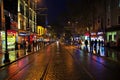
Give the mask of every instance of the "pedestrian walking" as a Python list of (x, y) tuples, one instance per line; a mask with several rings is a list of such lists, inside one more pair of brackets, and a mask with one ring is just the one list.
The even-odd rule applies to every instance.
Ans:
[(88, 46), (87, 48), (88, 44), (88, 40), (85, 40), (85, 46), (87, 52), (88, 50)]
[(26, 41), (24, 39), (23, 42), (24, 54), (26, 54)]
[(26, 41), (24, 39), (23, 44), (24, 49), (26, 49)]
[(94, 49), (97, 53), (97, 39), (95, 39), (94, 45)]
[(18, 51), (18, 42), (15, 42), (15, 50), (16, 58), (20, 57), (19, 56)]
[(104, 41), (102, 39), (101, 44), (101, 46), (104, 46)]
[(93, 47), (94, 41), (92, 39), (90, 44), (92, 45), (90, 45), (91, 47), (90, 46), (91, 50), (90, 50), (93, 54)]
[(18, 42), (15, 42), (15, 50), (18, 50)]
[(100, 55), (100, 45), (101, 43), (99, 39), (98, 42), (98, 47), (99, 47), (98, 51), (98, 55)]

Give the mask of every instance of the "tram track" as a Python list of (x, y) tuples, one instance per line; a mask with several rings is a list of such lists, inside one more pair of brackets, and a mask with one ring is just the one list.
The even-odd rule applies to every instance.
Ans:
[(52, 54), (51, 57), (49, 57), (48, 63), (47, 63), (44, 71), (43, 72), (42, 77), (41, 75), (40, 80), (46, 80), (46, 79), (48, 72), (50, 69), (52, 62), (55, 57), (55, 55), (57, 52), (61, 52), (56, 48), (59, 46), (55, 45), (55, 51), (50, 54)]
[[(65, 49), (66, 49), (67, 52), (72, 58), (76, 62), (76, 64), (78, 64), (78, 66), (81, 66), (83, 70), (85, 71), (85, 72), (92, 80), (98, 80), (83, 65), (82, 63), (79, 63), (79, 61), (75, 58), (75, 56), (72, 55), (71, 52), (68, 49), (65, 48), (65, 46), (64, 47)], [(78, 63), (79, 63), (79, 64)]]
[[(5, 68), (0, 70), (3, 71), (3, 72), (7, 70), (9, 70), (9, 67), (13, 66), (14, 67), (10, 68), (10, 71), (12, 69), (14, 70), (13, 71), (9, 73), (11, 74), (7, 73), (5, 74), (8, 75), (5, 79), (6, 80), (12, 80), (17, 78), (15, 78), (17, 74), (18, 76), (21, 72), (28, 71), (33, 64), (34, 64), (35, 60), (35, 58), (41, 55), (40, 53), (44, 53), (44, 50), (45, 52), (47, 48), (45, 49), (45, 48), (42, 50), (43, 52), (32, 54), (17, 61), (13, 63), (8, 66), (4, 67)], [(48, 58), (46, 62), (44, 64), (43, 62), (41, 66), (39, 67), (43, 68), (39, 70), (41, 71), (39, 76), (40, 80), (44, 80), (46, 74), (50, 63), (51, 62), (51, 58), (53, 57), (46, 57)], [(19, 62), (21, 63), (22, 62), (26, 62), (21, 66), (19, 66)], [(17, 79), (20, 80), (25, 78), (21, 76)], [(26, 58), (28, 61), (29, 62), (24, 61)], [(44, 59), (46, 60), (45, 57)], [(29, 61), (28, 59), (29, 57)], [(12, 68), (16, 68), (14, 69)], [(34, 56), (36, 57), (33, 57)], [(24, 77), (24, 74), (23, 75)]]
[[(30, 58), (32, 59), (26, 64), (22, 67), (20, 68), (19, 66), (19, 69), (18, 69), (14, 72), (10, 75), (12, 76), (10, 76), (5, 80), (10, 80), (17, 74), (21, 71), (25, 69), (27, 67), (31, 65), (34, 60), (34, 58)], [(35, 55), (34, 53), (33, 55), (30, 55), (27, 57)], [(15, 64), (14, 62), (13, 64)], [(23, 57), (23, 59), (24, 59), (24, 58)], [(22, 59), (21, 58), (21, 60), (22, 60)], [(11, 65), (12, 65), (12, 64), (11, 63)]]
[[(82, 53), (78, 53), (78, 54), (81, 54), (79, 56), (76, 56), (71, 53), (70, 50), (66, 49), (68, 53), (72, 56), (72, 58), (76, 61), (76, 63), (78, 63), (81, 66), (81, 65), (84, 70), (93, 80), (96, 80), (96, 78), (94, 72), (91, 72), (91, 70), (90, 69), (89, 70), (86, 63), (87, 61), (86, 60), (90, 58), (91, 62), (93, 61), (96, 62), (99, 65), (99, 64), (104, 67), (105, 70), (109, 71), (109, 73), (113, 73), (114, 72), (114, 73), (118, 73), (119, 71), (115, 71), (114, 67), (112, 66), (111, 65), (117, 66), (113, 64), (110, 64), (112, 62), (110, 61), (110, 63), (109, 62), (106, 62), (104, 63), (104, 62), (102, 63), (101, 60), (99, 59), (98, 60), (95, 58), (94, 57), (97, 57), (100, 58), (100, 57), (97, 56), (95, 54), (93, 58), (93, 55), (84, 54), (84, 55), (82, 55)], [(85, 61), (84, 61), (85, 63), (82, 63), (82, 61), (80, 59), (83, 58)], [(80, 58), (79, 56), (81, 56)], [(84, 57), (82, 57), (82, 56), (84, 56)], [(79, 57), (78, 59), (77, 57)], [(106, 63), (108, 63), (106, 64)], [(88, 57), (89, 57), (89, 58)], [(102, 58), (101, 58), (102, 59)], [(100, 61), (99, 61), (100, 60)], [(96, 69), (97, 69), (97, 68)]]
[(46, 80), (46, 78), (48, 71), (50, 68), (50, 64), (53, 58), (53, 54), (52, 57), (49, 57), (48, 63), (47, 63), (43, 72), (40, 78), (40, 80)]

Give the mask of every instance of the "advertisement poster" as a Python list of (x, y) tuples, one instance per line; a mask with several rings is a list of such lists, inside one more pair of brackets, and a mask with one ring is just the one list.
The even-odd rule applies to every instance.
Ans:
[[(15, 42), (15, 34), (11, 32), (12, 33), (8, 32), (7, 37), (7, 41), (8, 49), (14, 49), (15, 48), (15, 44), (14, 46)], [(1, 39), (2, 45), (2, 49), (5, 50), (5, 32), (3, 30), (1, 33)]]

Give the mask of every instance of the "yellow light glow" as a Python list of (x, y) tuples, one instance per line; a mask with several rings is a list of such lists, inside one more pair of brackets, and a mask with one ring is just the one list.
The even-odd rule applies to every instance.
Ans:
[(35, 3), (42, 3), (43, 0), (35, 0)]
[(38, 26), (37, 28), (37, 32), (39, 36), (43, 35), (44, 33), (44, 28), (42, 26)]

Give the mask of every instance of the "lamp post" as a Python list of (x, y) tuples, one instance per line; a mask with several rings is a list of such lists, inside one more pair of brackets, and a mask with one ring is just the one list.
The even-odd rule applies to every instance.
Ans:
[[(0, 3), (1, 5), (0, 6), (1, 9), (0, 9), (0, 12), (1, 14), (0, 15), (1, 15), (1, 18), (0, 19), (1, 19), (1, 27), (3, 27), (3, 26), (5, 27), (5, 53), (4, 53), (4, 61), (2, 62), (7, 63), (7, 62), (10, 62), (10, 59), (9, 59), (8, 46), (7, 46), (7, 30), (8, 30), (8, 28), (10, 28), (10, 17), (5, 15), (5, 17), (4, 17), (4, 3), (3, 3), (3, 0), (0, 0)], [(5, 18), (5, 21), (3, 25), (3, 18)], [(5, 24), (5, 25), (4, 25)]]
[(5, 15), (5, 52), (4, 59), (4, 63), (9, 62), (10, 62), (8, 50), (7, 41), (7, 31), (9, 26), (10, 28), (10, 17), (9, 17)]

